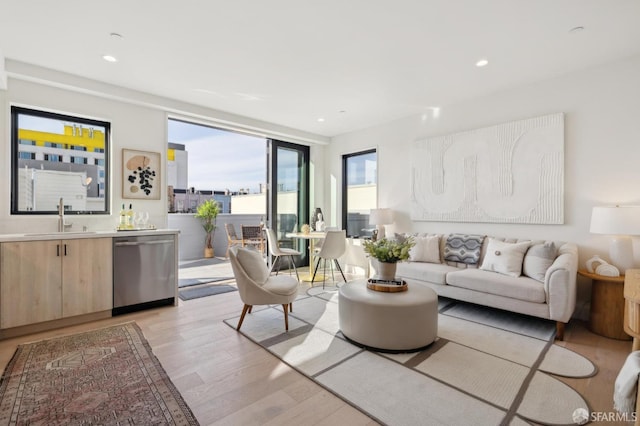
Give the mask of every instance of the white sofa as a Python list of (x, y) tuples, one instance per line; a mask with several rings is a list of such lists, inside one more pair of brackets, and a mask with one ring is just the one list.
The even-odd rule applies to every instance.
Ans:
[[(398, 262), (396, 275), (401, 278), (409, 279), (431, 287), (441, 296), (552, 320), (556, 321), (557, 327), (556, 338), (563, 340), (564, 324), (569, 321), (575, 309), (578, 254), (577, 246), (572, 243), (558, 242), (546, 242), (547, 247), (552, 243), (557, 251), (555, 258), (547, 259), (543, 265), (544, 269), (538, 272), (535, 279), (517, 272), (510, 275), (487, 270), (487, 265), (482, 263), (486, 260), (489, 243), (493, 238), (492, 248), (501, 243), (523, 243), (528, 240), (520, 240), (489, 237), (485, 237), (482, 243), (478, 263), (472, 264), (445, 260), (448, 235), (441, 235), (439, 240), (438, 249), (439, 253), (431, 254), (432, 261), (439, 257), (440, 263), (417, 261)], [(526, 246), (522, 260), (526, 263), (533, 258), (526, 258), (534, 251), (529, 248), (545, 242), (541, 241), (530, 241)], [(418, 235), (413, 238), (424, 240), (428, 235)], [(492, 256), (501, 255), (501, 250), (493, 250)]]

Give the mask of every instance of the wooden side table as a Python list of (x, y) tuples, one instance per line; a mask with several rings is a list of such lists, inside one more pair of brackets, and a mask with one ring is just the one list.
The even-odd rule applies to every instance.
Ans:
[(632, 351), (640, 350), (640, 269), (630, 269), (626, 271), (624, 287), (625, 308), (624, 317), (624, 329), (626, 333), (633, 337), (633, 344)]
[(592, 279), (591, 306), (590, 310), (589, 329), (596, 334), (603, 336), (620, 340), (631, 340), (631, 338), (624, 330), (624, 298), (623, 293), (625, 276), (613, 277), (603, 276), (583, 270), (579, 270), (578, 274), (588, 278)]

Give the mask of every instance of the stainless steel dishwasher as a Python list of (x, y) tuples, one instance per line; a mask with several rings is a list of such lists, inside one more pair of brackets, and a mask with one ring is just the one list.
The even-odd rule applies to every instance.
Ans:
[(176, 273), (175, 260), (175, 240), (173, 235), (151, 235), (149, 236), (126, 236), (113, 238), (113, 275), (114, 279), (113, 292), (113, 299), (114, 305), (112, 314), (116, 315), (158, 306), (174, 304), (175, 298)]

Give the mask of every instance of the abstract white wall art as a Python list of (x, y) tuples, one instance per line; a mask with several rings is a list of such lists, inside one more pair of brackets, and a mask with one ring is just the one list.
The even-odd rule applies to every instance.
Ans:
[(544, 224), (563, 224), (564, 217), (564, 113), (558, 113), (440, 137), (430, 138), (414, 142), (411, 168), (411, 214), (414, 221), (480, 222), (495, 223)]

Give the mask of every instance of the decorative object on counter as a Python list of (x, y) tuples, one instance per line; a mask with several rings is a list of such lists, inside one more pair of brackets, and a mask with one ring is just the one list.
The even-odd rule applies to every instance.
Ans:
[(610, 252), (611, 264), (615, 266), (624, 276), (624, 270), (634, 268), (634, 258), (632, 241), (630, 235), (640, 235), (640, 206), (617, 206), (602, 206), (593, 208), (591, 217), (590, 232), (597, 234), (607, 234), (613, 236), (610, 246)]
[(198, 206), (195, 217), (201, 220), (203, 228), (206, 234), (205, 239), (204, 258), (210, 258), (214, 257), (214, 251), (212, 243), (216, 227), (216, 218), (220, 211), (218, 203), (214, 200), (209, 199)]
[(309, 224), (303, 224), (301, 227), (301, 232), (306, 235), (308, 235), (309, 234), (311, 229)]
[(374, 241), (363, 241), (363, 245), (366, 253), (377, 260), (377, 274), (380, 279), (389, 280), (394, 280), (396, 271), (396, 262), (401, 261), (408, 260), (410, 256), (409, 252), (415, 243), (413, 237), (406, 237), (398, 235), (395, 239), (390, 239), (384, 238)]
[(135, 216), (131, 202), (129, 205), (129, 209), (127, 211), (127, 224), (128, 228), (132, 229), (135, 227), (134, 218)]
[(393, 218), (391, 209), (387, 208), (379, 208), (377, 209), (371, 209), (369, 219), (369, 224), (376, 225), (376, 232), (374, 232), (375, 239), (381, 239), (385, 237), (385, 229), (384, 225), (391, 224), (393, 223)]
[(595, 273), (595, 269), (600, 265), (608, 263), (598, 255), (594, 255), (593, 257), (586, 261), (586, 267), (587, 271), (591, 273)]
[(598, 275), (600, 275), (610, 277), (618, 277), (620, 276), (620, 272), (616, 267), (605, 262), (605, 263), (598, 265), (594, 272)]
[[(141, 330), (134, 322), (96, 330), (20, 345), (11, 361), (6, 367), (0, 392), (0, 405), (6, 409), (0, 410), (0, 424), (15, 422), (22, 424), (169, 424), (194, 425), (198, 424), (193, 414), (153, 353)], [(121, 392), (106, 392), (107, 388), (126, 390)], [(104, 374), (105, 370), (120, 374)]]
[(161, 158), (160, 153), (123, 149), (123, 189), (122, 194), (123, 198), (132, 199), (160, 199), (161, 178), (160, 174), (161, 166)]
[(118, 230), (124, 230), (128, 228), (127, 223), (127, 217), (125, 208), (125, 204), (123, 202), (119, 215), (119, 219)]

